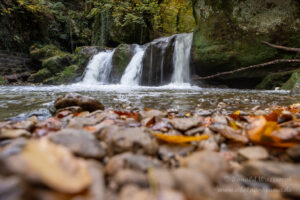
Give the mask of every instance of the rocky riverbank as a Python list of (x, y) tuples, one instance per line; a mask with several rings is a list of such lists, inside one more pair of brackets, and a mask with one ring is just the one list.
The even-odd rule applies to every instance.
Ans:
[(95, 99), (77, 94), (68, 94), (58, 98), (55, 102), (56, 113), (50, 118), (40, 122), (35, 116), (25, 121), (10, 121), (0, 122), (0, 199), (55, 199), (60, 200), (73, 199), (118, 200), (160, 199), (169, 200), (228, 199), (270, 199), (279, 200), (300, 198), (300, 143), (300, 104), (284, 107), (277, 106), (262, 110), (257, 106), (247, 112), (237, 111), (231, 114), (226, 114), (226, 104), (219, 104), (214, 111), (198, 110), (182, 114), (172, 110), (165, 111), (146, 109), (125, 108), (121, 110), (105, 109), (103, 105)]

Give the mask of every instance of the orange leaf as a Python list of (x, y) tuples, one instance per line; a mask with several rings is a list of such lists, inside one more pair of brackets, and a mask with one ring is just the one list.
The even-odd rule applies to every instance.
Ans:
[(94, 126), (85, 126), (84, 129), (90, 132), (93, 132), (97, 130)]
[[(285, 141), (283, 140), (284, 136), (288, 137), (288, 135), (281, 135), (283, 134), (287, 134), (287, 132), (277, 132), (281, 130), (282, 130), (278, 124), (278, 123), (271, 121), (267, 121), (264, 116), (260, 116), (258, 117), (254, 117), (251, 119), (252, 121), (250, 124), (247, 132), (249, 137), (252, 142), (258, 143), (275, 147), (281, 147), (285, 148), (293, 146), (297, 144), (296, 142)], [(293, 137), (294, 136), (289, 136), (289, 137)]]
[(193, 136), (186, 136), (170, 135), (158, 133), (151, 133), (154, 135), (159, 139), (166, 142), (170, 143), (179, 144), (191, 142), (196, 141), (208, 139), (210, 137), (209, 135)]
[(241, 118), (240, 114), (240, 110), (238, 110), (232, 114), (228, 115), (233, 119), (236, 120), (240, 120)]
[(278, 113), (274, 112), (273, 112), (268, 115), (266, 115), (264, 116), (267, 121), (272, 121), (277, 122), (278, 120)]

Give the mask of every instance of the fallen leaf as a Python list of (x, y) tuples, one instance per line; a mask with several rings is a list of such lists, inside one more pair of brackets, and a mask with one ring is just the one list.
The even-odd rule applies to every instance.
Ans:
[(230, 121), (229, 124), (229, 126), (235, 130), (240, 130), (242, 127), (234, 121)]
[(238, 110), (232, 114), (229, 115), (229, 117), (230, 117), (234, 120), (241, 120), (240, 111), (241, 110)]
[(85, 126), (84, 129), (90, 132), (93, 132), (98, 131), (96, 130), (98, 129), (93, 126)]
[(137, 122), (138, 120), (138, 113), (136, 112), (128, 112), (118, 111), (114, 111), (115, 114), (119, 115), (121, 119), (132, 118), (136, 120)]
[(191, 117), (191, 112), (189, 112), (185, 114), (185, 117), (188, 117), (186, 118)]
[(236, 130), (228, 126), (221, 124), (215, 124), (210, 128), (218, 132), (224, 137), (228, 139), (236, 141), (236, 142), (240, 142), (245, 144), (248, 143), (249, 140), (248, 139), (245, 135), (243, 135), (241, 130)]
[[(281, 128), (280, 127), (276, 122), (271, 121), (267, 121), (264, 116), (261, 116), (257, 117), (252, 117), (252, 122), (250, 122), (247, 133), (249, 137), (252, 142), (259, 143), (276, 147), (290, 147), (296, 145), (300, 140), (300, 134), (295, 129)], [(297, 140), (297, 142), (294, 141)]]
[(170, 143), (179, 144), (191, 142), (196, 141), (205, 140), (209, 138), (210, 137), (209, 135), (193, 136), (186, 136), (170, 135), (158, 133), (151, 133), (154, 135), (159, 139), (166, 142)]
[(65, 110), (60, 112), (55, 116), (58, 118), (63, 118), (71, 114), (72, 114), (72, 112), (68, 110)]

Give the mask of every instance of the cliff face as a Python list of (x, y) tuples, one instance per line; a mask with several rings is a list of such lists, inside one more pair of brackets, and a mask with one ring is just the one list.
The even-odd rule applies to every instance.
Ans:
[[(294, 52), (291, 54), (274, 49), (261, 44), (262, 41), (266, 41), (287, 46), (296, 47), (300, 47), (300, 15), (300, 6), (297, 0), (268, 0), (264, 1), (256, 0), (246, 0), (242, 1), (228, 0), (193, 0), (193, 4), (194, 14), (197, 26), (194, 36), (193, 53), (193, 61), (194, 71), (197, 75), (203, 76), (223, 71), (229, 71), (234, 69), (267, 61), (277, 58), (293, 58), (297, 56)], [(220, 84), (224, 83), (230, 86), (236, 84), (237, 81), (241, 82), (240, 87), (253, 87), (267, 75), (271, 71), (276, 71), (281, 68), (287, 66), (281, 65), (277, 65), (261, 69), (251, 70), (216, 78), (213, 81)]]

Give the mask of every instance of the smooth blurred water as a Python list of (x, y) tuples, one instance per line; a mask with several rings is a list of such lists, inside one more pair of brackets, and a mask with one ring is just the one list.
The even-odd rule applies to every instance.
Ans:
[(247, 110), (257, 105), (264, 107), (269, 107), (273, 105), (288, 105), (294, 103), (299, 102), (299, 97), (291, 97), (287, 91), (268, 91), (246, 90), (220, 89), (205, 89), (187, 84), (177, 85), (170, 85), (158, 87), (124, 86), (125, 85), (89, 85), (75, 84), (73, 85), (49, 86), (12, 86), (0, 87), (0, 121), (5, 120), (10, 118), (15, 119), (25, 119), (33, 115), (37, 115), (41, 119), (51, 116), (49, 110), (53, 109), (53, 103), (57, 97), (69, 92), (76, 92), (96, 98), (104, 104), (106, 108), (112, 107), (116, 109), (121, 107), (121, 105), (130, 103), (132, 107), (160, 109), (175, 109), (186, 112), (195, 109), (197, 106), (204, 109), (213, 109), (221, 102), (228, 104), (227, 110), (234, 111), (238, 109)]

